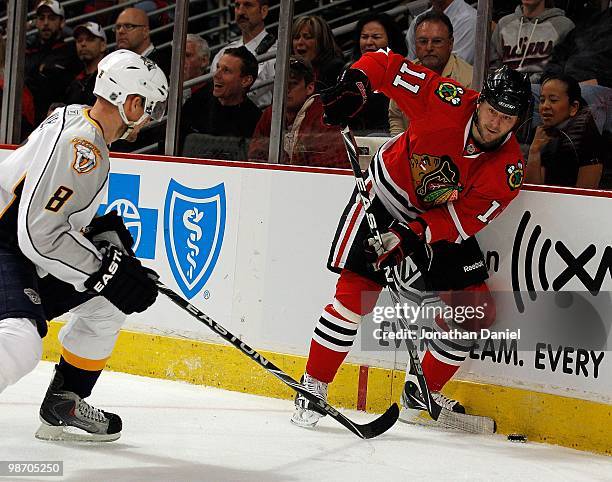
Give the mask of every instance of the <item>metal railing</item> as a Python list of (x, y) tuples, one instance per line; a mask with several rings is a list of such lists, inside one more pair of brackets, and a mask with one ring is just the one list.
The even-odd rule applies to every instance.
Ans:
[[(426, 8), (427, 0), (418, 0), (405, 4), (397, 5), (401, 0), (383, 0), (377, 2), (373, 1), (370, 7), (343, 14), (329, 21), (333, 24), (346, 22), (349, 18), (355, 18), (373, 8), (378, 12), (383, 7), (397, 6), (383, 9), (393, 17), (408, 11), (415, 15)], [(218, 0), (219, 7), (205, 12), (199, 13), (188, 18), (187, 22), (201, 21), (207, 18), (216, 19), (222, 24), (197, 32), (201, 35), (213, 34), (221, 36), (230, 33), (236, 22), (228, 22), (229, 14), (228, 0)], [(307, 8), (295, 15), (323, 15), (330, 8), (343, 10), (351, 5), (351, 0), (340, 0), (325, 4), (320, 0), (314, 8), (309, 8), (314, 2), (306, 0), (289, 0), (295, 6)], [(74, 25), (97, 15), (115, 11), (136, 4), (139, 0), (129, 0), (124, 3), (75, 17), (66, 20), (69, 25)], [(275, 4), (269, 8), (274, 13), (279, 12), (279, 21), (270, 23), (266, 28), (273, 31), (278, 28), (281, 22), (290, 32), (293, 16), (283, 17), (280, 13), (282, 9), (280, 4)], [(358, 20), (340, 25), (332, 29), (335, 36), (345, 35), (355, 28)], [(212, 72), (182, 83), (184, 89), (209, 80), (213, 77)], [(174, 113), (175, 118), (167, 125), (167, 131), (170, 125), (174, 126), (174, 137), (170, 136), (169, 140), (176, 139), (178, 132), (178, 119), (181, 113)], [(151, 30), (152, 36), (175, 28), (175, 22)], [(175, 5), (171, 5), (148, 13), (149, 17), (177, 9)], [(259, 63), (277, 57), (276, 53), (272, 52), (257, 57)], [(170, 47), (176, 50), (175, 40), (161, 43), (156, 48), (161, 49)], [(168, 122), (166, 117), (159, 122), (151, 123), (142, 130), (150, 129)], [(210, 47), (212, 53), (224, 47), (228, 43), (219, 43)], [(84, 0), (68, 0), (62, 3), (65, 6), (76, 5)], [(268, 87), (274, 81), (269, 81), (257, 85), (254, 90)], [(285, 96), (286, 82), (279, 86), (279, 95)], [(206, 0), (192, 0), (186, 3), (190, 5), (199, 3)], [(272, 122), (281, 122), (282, 114), (279, 118), (274, 118)], [(106, 31), (112, 29), (113, 25), (102, 27)], [(116, 43), (110, 43), (109, 48), (113, 47)], [(183, 60), (173, 58), (173, 62)], [(234, 39), (240, 37), (231, 37), (230, 41)], [(170, 78), (171, 82), (178, 80)], [(29, 15), (35, 14), (31, 11)]]

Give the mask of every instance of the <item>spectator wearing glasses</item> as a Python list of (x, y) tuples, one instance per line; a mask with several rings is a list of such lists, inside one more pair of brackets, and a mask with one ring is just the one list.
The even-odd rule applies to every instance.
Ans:
[(342, 52), (336, 42), (331, 29), (325, 20), (318, 16), (302, 16), (295, 19), (292, 29), (293, 43), (293, 55), (300, 56), (306, 59), (312, 64), (315, 76), (315, 88), (316, 92), (335, 85), (345, 65)]
[[(425, 66), (442, 77), (450, 78), (458, 82), (465, 87), (472, 88), (473, 67), (453, 52), (454, 38), (452, 22), (444, 13), (432, 10), (418, 17), (416, 21), (415, 32), (415, 40), (417, 59), (414, 64)], [(389, 105), (389, 119), (391, 135), (395, 136), (408, 129), (409, 120), (393, 99)]]
[(81, 68), (74, 45), (65, 43), (63, 37), (63, 28), (65, 24), (64, 11), (60, 3), (54, 0), (42, 0), (37, 4), (35, 23), (37, 32), (28, 38), (25, 59), (25, 83), (33, 94), (35, 103), (35, 123), (37, 124), (45, 118), (49, 105), (55, 101), (61, 101), (67, 87)]
[[(474, 61), (475, 35), (476, 25), (476, 9), (467, 4), (464, 0), (431, 0), (432, 6), (424, 14), (430, 11), (437, 11), (445, 14), (451, 21), (454, 33), (453, 53), (460, 57), (471, 65)], [(415, 30), (419, 17), (418, 15), (415, 20), (411, 23), (406, 36), (406, 41), (408, 48), (408, 57), (411, 61), (417, 58), (415, 40)]]
[(598, 188), (603, 173), (603, 162), (607, 156), (604, 146), (603, 139), (581, 94), (580, 84), (571, 76), (560, 74), (544, 78), (541, 86), (539, 111), (543, 124), (537, 127), (534, 139), (529, 150), (526, 172), (526, 182), (536, 184), (557, 185), (584, 188)]
[[(281, 162), (286, 164), (346, 168), (350, 167), (342, 139), (337, 128), (325, 125), (322, 120), (323, 108), (319, 95), (315, 94), (314, 73), (312, 67), (308, 61), (299, 57), (291, 56), (289, 66), (288, 88), (286, 101), (285, 124), (285, 134)], [(257, 161), (268, 161), (269, 143), (272, 120), (272, 105), (264, 111), (255, 129), (249, 148), (249, 159)]]
[[(269, 9), (269, 0), (234, 0), (234, 7), (235, 21), (242, 34), (240, 38), (230, 43), (216, 54), (211, 64), (211, 72), (216, 72), (218, 64), (226, 49), (245, 46), (253, 55), (257, 56), (276, 51), (277, 47), (276, 37), (265, 29), (265, 22)], [(259, 63), (257, 80), (249, 93), (249, 97), (258, 107), (263, 108), (271, 104), (272, 100), (273, 84), (271, 83), (262, 87), (258, 87), (262, 84), (273, 80), (275, 71), (275, 58)]]
[[(247, 94), (257, 78), (258, 66), (256, 58), (245, 46), (226, 49), (219, 60), (213, 79), (212, 86), (208, 85), (191, 96), (183, 106), (181, 118), (181, 135), (183, 139), (190, 134), (203, 134), (207, 136), (208, 149), (204, 155), (211, 158), (228, 159), (227, 148), (231, 150), (230, 157), (242, 161), (246, 156), (246, 146), (261, 115), (260, 109), (248, 98)], [(216, 144), (215, 137), (224, 138)], [(227, 146), (230, 142), (234, 146)]]
[(83, 69), (70, 84), (66, 92), (65, 103), (69, 105), (72, 104), (82, 104), (92, 106), (95, 102), (96, 98), (93, 92), (95, 85), (98, 64), (106, 54), (107, 45), (106, 42), (106, 35), (98, 23), (92, 22), (79, 25), (74, 30), (74, 36), (76, 45), (77, 55), (83, 64)]
[(153, 61), (160, 67), (168, 77), (170, 73), (170, 59), (168, 55), (156, 49), (151, 40), (150, 35), (149, 18), (144, 10), (130, 7), (123, 10), (119, 15), (113, 28), (116, 37), (117, 49), (126, 49), (134, 52)]
[[(400, 55), (405, 56), (407, 51), (401, 31), (394, 20), (388, 15), (384, 13), (371, 13), (363, 16), (358, 22), (353, 34), (355, 45), (353, 53), (353, 61), (357, 61), (363, 54), (381, 49), (389, 48)], [(350, 122), (350, 126), (356, 134), (389, 133), (389, 118), (388, 114), (389, 104), (389, 98), (381, 93), (373, 93), (368, 99), (364, 107)]]

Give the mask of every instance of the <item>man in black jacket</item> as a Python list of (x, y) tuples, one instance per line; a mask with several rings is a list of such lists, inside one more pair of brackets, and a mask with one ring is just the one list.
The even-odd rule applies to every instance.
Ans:
[(106, 54), (106, 35), (98, 23), (92, 22), (79, 25), (74, 30), (74, 36), (76, 44), (77, 55), (83, 64), (83, 69), (74, 79), (67, 88), (65, 102), (67, 104), (83, 104), (92, 106), (95, 102), (96, 98), (93, 92), (97, 72), (98, 64)]
[(74, 43), (64, 43), (62, 30), (65, 23), (63, 9), (57, 0), (43, 0), (37, 4), (35, 22), (37, 31), (34, 35), (28, 38), (26, 49), (25, 66), (25, 83), (32, 93), (34, 98), (36, 115), (35, 122), (39, 124), (46, 116), (49, 105), (53, 102), (62, 101), (66, 88), (78, 72), (80, 67)]
[[(211, 158), (224, 159), (243, 160), (247, 158), (247, 144), (261, 115), (261, 111), (246, 95), (257, 78), (258, 66), (256, 58), (245, 46), (226, 49), (219, 60), (218, 67), (214, 75), (212, 86), (207, 86), (195, 93), (184, 105), (181, 120), (181, 135), (183, 139), (190, 133), (208, 134), (206, 151), (199, 151), (198, 155)], [(214, 137), (218, 137), (219, 142), (215, 143)], [(184, 154), (189, 155), (189, 151)]]

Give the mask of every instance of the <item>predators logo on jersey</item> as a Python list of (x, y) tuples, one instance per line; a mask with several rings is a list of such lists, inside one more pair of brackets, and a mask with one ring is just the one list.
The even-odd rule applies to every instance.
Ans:
[(416, 182), (416, 193), (425, 207), (443, 204), (457, 200), (459, 193), (464, 189), (459, 180), (459, 171), (449, 156), (437, 156), (413, 154), (411, 160), (411, 164), (413, 176)]
[(99, 160), (101, 156), (99, 149), (94, 144), (87, 140), (82, 138), (74, 138), (71, 142), (74, 148), (74, 162), (72, 167), (77, 173), (82, 174), (90, 172), (96, 168), (99, 163)]

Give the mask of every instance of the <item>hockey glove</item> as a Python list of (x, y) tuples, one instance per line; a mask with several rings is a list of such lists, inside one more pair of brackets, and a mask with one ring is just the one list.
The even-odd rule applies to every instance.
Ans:
[(337, 85), (328, 89), (322, 90), (320, 94), (324, 110), (324, 114), (323, 119), (325, 124), (332, 125), (346, 126), (350, 120), (363, 108), (371, 91), (369, 79), (361, 70), (349, 68), (342, 75)]
[(134, 244), (134, 240), (131, 234), (125, 225), (122, 218), (114, 210), (102, 216), (93, 218), (89, 225), (83, 229), (84, 236), (88, 239), (99, 249), (107, 243), (109, 243), (119, 248), (130, 256), (134, 256), (133, 248)]
[(399, 265), (407, 257), (413, 254), (416, 249), (424, 243), (420, 238), (407, 224), (394, 220), (391, 224), (386, 232), (381, 232), (382, 244), (377, 238), (372, 236), (365, 241), (365, 250), (366, 258), (374, 271), (378, 271), (388, 267), (393, 267)]
[(99, 270), (88, 278), (84, 284), (87, 289), (106, 298), (121, 311), (126, 314), (131, 314), (135, 312), (142, 312), (152, 305), (157, 297), (158, 291), (155, 281), (158, 277), (157, 273), (142, 266), (139, 260), (124, 253), (112, 244), (108, 245), (100, 251), (103, 253), (102, 264)]

